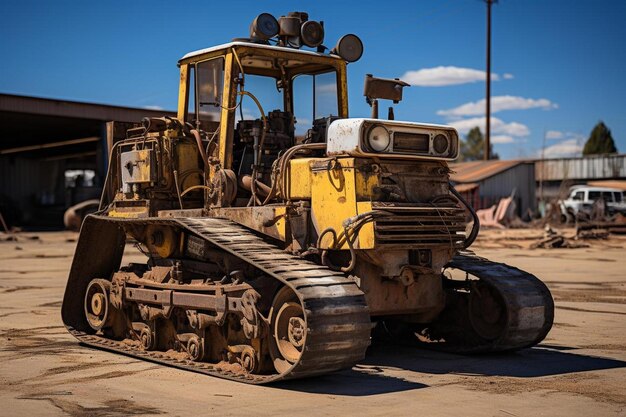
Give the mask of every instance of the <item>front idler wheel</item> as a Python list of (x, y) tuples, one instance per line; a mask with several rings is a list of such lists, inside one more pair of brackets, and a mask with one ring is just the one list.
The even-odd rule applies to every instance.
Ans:
[(84, 301), (84, 310), (86, 319), (90, 327), (94, 330), (98, 331), (111, 325), (112, 321), (112, 316), (109, 301), (109, 295), (111, 284), (108, 280), (102, 279), (92, 279), (89, 284), (86, 291)]
[(272, 335), (270, 343), (270, 353), (276, 370), (280, 373), (284, 373), (293, 365), (299, 361), (306, 342), (307, 326), (303, 308), (295, 293), (289, 287), (283, 287), (277, 294), (273, 301), (271, 323)]

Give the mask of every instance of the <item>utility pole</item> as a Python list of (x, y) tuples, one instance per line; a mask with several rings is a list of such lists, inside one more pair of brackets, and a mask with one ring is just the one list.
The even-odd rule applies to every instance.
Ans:
[(539, 200), (543, 205), (543, 179), (545, 178), (546, 166), (546, 138), (547, 134), (546, 129), (543, 129), (543, 142), (541, 145), (541, 176), (539, 179)]
[(490, 138), (491, 128), (490, 124), (491, 102), (491, 7), (493, 3), (497, 2), (497, 0), (484, 0), (487, 4), (487, 25), (486, 70), (486, 123), (484, 160), (490, 160)]

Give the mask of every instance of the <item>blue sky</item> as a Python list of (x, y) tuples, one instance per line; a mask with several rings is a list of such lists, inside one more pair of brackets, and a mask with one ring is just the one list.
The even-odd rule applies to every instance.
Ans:
[[(451, 123), (463, 133), (474, 125), (484, 125), (484, 108), (485, 30), (485, 4), (479, 0), (421, 0), (390, 2), (385, 10), (379, 1), (340, 2), (336, 1), (288, 2), (232, 1), (222, 3), (201, 1), (173, 2), (158, 1), (2, 1), (0, 7), (3, 23), (0, 27), (0, 92), (131, 106), (175, 109), (177, 90), (177, 60), (187, 52), (229, 41), (233, 37), (247, 36), (250, 21), (263, 10), (278, 16), (292, 10), (308, 10), (311, 19), (325, 21), (326, 45), (331, 46), (345, 33), (355, 33), (364, 41), (365, 53), (361, 61), (349, 65), (350, 116), (365, 116), (370, 113), (362, 95), (363, 76), (368, 73), (383, 77), (400, 77), (412, 83), (395, 109), (397, 119), (437, 123)], [(492, 70), (496, 78), (492, 83), (492, 129), (496, 151), (504, 158), (538, 156), (545, 138), (548, 156), (576, 154), (596, 122), (603, 120), (612, 131), (619, 151), (626, 152), (626, 1), (502, 0), (493, 7)]]

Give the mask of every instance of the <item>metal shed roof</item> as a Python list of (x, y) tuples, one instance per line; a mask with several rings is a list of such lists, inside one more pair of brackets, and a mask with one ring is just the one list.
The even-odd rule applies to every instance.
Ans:
[[(95, 151), (95, 143), (103, 134), (103, 127), (105, 122), (113, 120), (123, 122), (139, 122), (144, 117), (176, 116), (175, 113), (162, 110), (157, 110), (81, 102), (59, 99), (53, 99), (7, 94), (0, 94), (0, 124), (4, 127), (0, 139), (0, 154), (18, 151), (25, 155), (33, 156), (38, 155), (53, 156), (57, 149), (65, 151), (69, 145), (78, 152), (86, 147)], [(49, 148), (51, 144), (64, 145), (60, 147)], [(45, 148), (45, 152), (37, 151)]]
[(461, 184), (457, 184), (454, 188), (460, 193), (461, 193), (473, 190), (479, 187), (479, 183), (465, 183)]
[(453, 172), (451, 174), (451, 180), (456, 183), (470, 183), (479, 182), (518, 165), (526, 162), (521, 160), (490, 160), (488, 161), (473, 161), (450, 164), (450, 167)]

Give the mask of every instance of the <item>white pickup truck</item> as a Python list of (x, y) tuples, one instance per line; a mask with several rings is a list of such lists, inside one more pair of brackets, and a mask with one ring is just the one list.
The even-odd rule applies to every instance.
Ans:
[(616, 213), (621, 213), (626, 215), (626, 199), (622, 190), (613, 188), (597, 187), (583, 186), (575, 186), (571, 187), (569, 197), (561, 202), (561, 210), (563, 215), (567, 216), (576, 215), (579, 211), (590, 212), (593, 205), (598, 199), (603, 199), (606, 205), (608, 214), (612, 215)]

